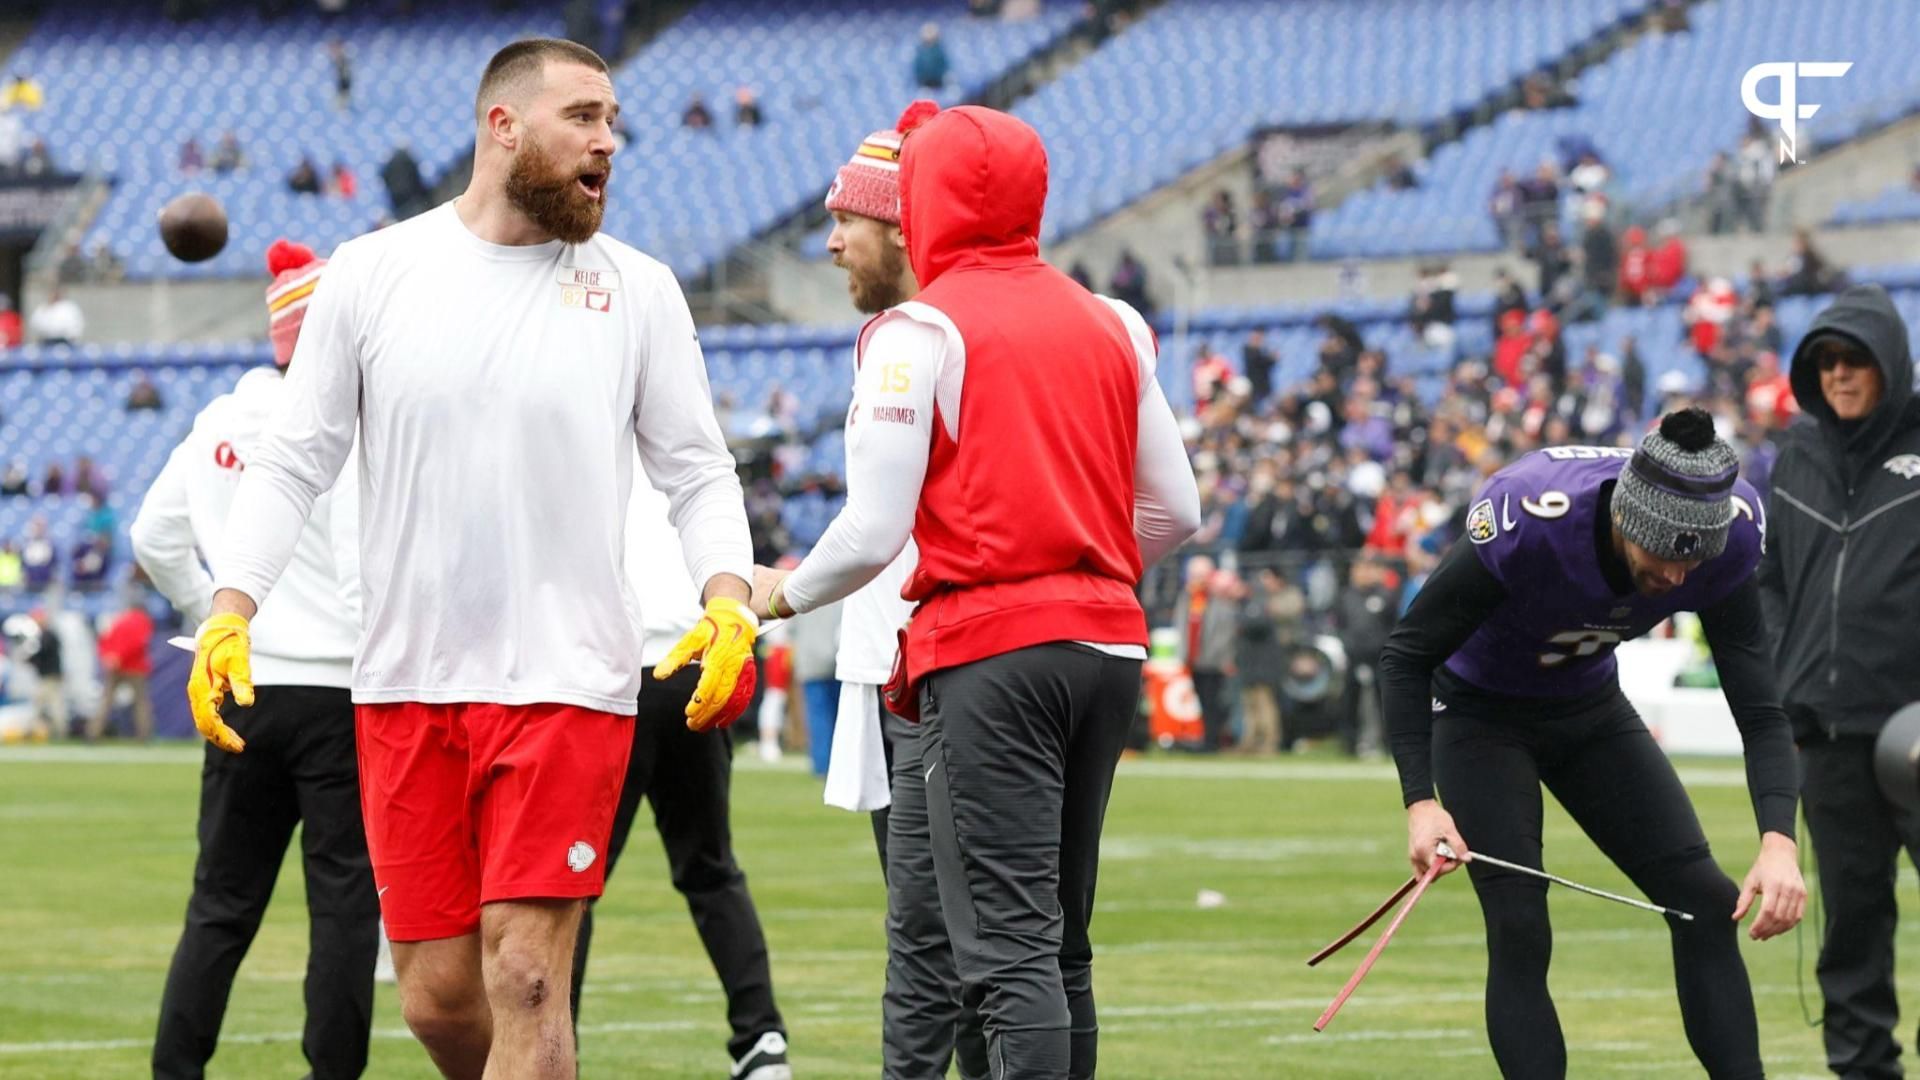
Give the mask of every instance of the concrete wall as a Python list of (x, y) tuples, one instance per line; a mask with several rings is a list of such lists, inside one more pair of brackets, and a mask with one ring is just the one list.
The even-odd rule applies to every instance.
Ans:
[(1891, 185), (1907, 183), (1916, 164), (1920, 164), (1920, 115), (1889, 126), (1879, 133), (1826, 151), (1816, 147), (1803, 165), (1785, 167), (1775, 183), (1773, 207), (1774, 221), (1810, 225), (1826, 221), (1840, 202), (1860, 201), (1876, 196)]
[[(228, 341), (265, 338), (264, 278), (258, 280), (73, 286), (67, 291), (80, 303), (87, 319), (87, 342)], [(1198, 260), (1189, 296), (1173, 286), (1170, 269), (1148, 270), (1157, 295), (1166, 309), (1332, 302), (1346, 295), (1374, 298), (1403, 298), (1412, 294), (1418, 260), (1407, 258), (1357, 261), (1357, 277), (1344, 282), (1341, 264), (1314, 262), (1267, 267), (1207, 268)], [(810, 262), (783, 252), (767, 255), (767, 277), (772, 305), (793, 321), (813, 325), (851, 325), (859, 321), (847, 298), (845, 273), (826, 262)], [(1815, 230), (1816, 242), (1841, 267), (1920, 263), (1920, 222), (1887, 226)], [(1778, 274), (1790, 252), (1786, 234), (1744, 235), (1689, 239), (1695, 273), (1743, 276), (1756, 257)], [(1466, 255), (1451, 260), (1465, 293), (1490, 291), (1495, 269), (1504, 265), (1530, 289), (1536, 276), (1532, 263), (1513, 255)], [(1075, 248), (1064, 246), (1046, 254), (1064, 266)]]
[[(69, 285), (63, 290), (80, 305), (86, 321), (84, 341), (92, 343), (139, 342), (222, 342), (266, 338), (267, 316), (264, 300), (267, 278), (240, 280)], [(29, 305), (37, 305), (46, 294), (36, 289), (29, 294)]]
[[(1353, 265), (1358, 274), (1347, 281), (1341, 263), (1313, 262), (1261, 267), (1207, 268), (1201, 259), (1188, 262), (1195, 272), (1190, 285), (1175, 284), (1171, 267), (1149, 268), (1149, 282), (1164, 309), (1334, 302), (1347, 295), (1373, 299), (1410, 297), (1421, 259), (1358, 260)], [(774, 306), (794, 319), (809, 324), (840, 325), (852, 319), (846, 298), (844, 273), (827, 264), (791, 259), (770, 279)], [(1888, 226), (1814, 230), (1817, 245), (1841, 267), (1920, 263), (1920, 222)], [(1782, 273), (1791, 248), (1787, 234), (1689, 237), (1692, 266), (1696, 274), (1744, 276), (1756, 258), (1772, 273)], [(1451, 263), (1464, 294), (1492, 291), (1495, 269), (1505, 266), (1526, 288), (1533, 289), (1538, 275), (1531, 261), (1509, 254), (1455, 256)], [(1059, 266), (1070, 265), (1057, 249), (1046, 254)]]
[[(1273, 267), (1215, 269), (1203, 272), (1196, 291), (1197, 307), (1332, 301), (1342, 296), (1344, 287), (1350, 294), (1370, 298), (1410, 297), (1421, 260), (1402, 258), (1357, 261), (1358, 281), (1343, 287), (1340, 263), (1304, 263)], [(1840, 266), (1866, 266), (1920, 262), (1920, 222), (1878, 227), (1814, 229), (1816, 245)], [(1787, 234), (1736, 235), (1687, 237), (1694, 274), (1744, 276), (1755, 259), (1761, 260), (1772, 274), (1783, 271), (1791, 249)], [(1525, 287), (1534, 288), (1538, 273), (1530, 260), (1511, 254), (1457, 256), (1450, 261), (1465, 294), (1492, 290), (1495, 269), (1505, 266)]]
[(840, 325), (855, 324), (863, 318), (852, 306), (847, 287), (846, 273), (825, 260), (809, 261), (773, 245), (763, 245), (760, 250), (764, 257), (763, 268), (766, 278), (768, 304), (790, 321), (811, 325)]

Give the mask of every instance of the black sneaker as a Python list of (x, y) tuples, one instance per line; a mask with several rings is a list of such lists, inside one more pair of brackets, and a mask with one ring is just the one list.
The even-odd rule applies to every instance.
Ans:
[(770, 1031), (763, 1034), (749, 1051), (733, 1065), (730, 1074), (731, 1080), (792, 1080), (792, 1072), (787, 1059), (787, 1042), (783, 1034), (777, 1031)]

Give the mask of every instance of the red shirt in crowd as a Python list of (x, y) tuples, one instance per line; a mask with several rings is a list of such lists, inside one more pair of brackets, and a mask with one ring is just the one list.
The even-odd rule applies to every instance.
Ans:
[(1374, 521), (1364, 546), (1387, 558), (1396, 559), (1404, 556), (1408, 537), (1405, 531), (1402, 511), (1416, 502), (1411, 495), (1404, 499), (1397, 499), (1392, 490), (1382, 491), (1376, 503)]
[(1755, 423), (1774, 428), (1783, 428), (1800, 412), (1788, 375), (1778, 370), (1776, 360), (1771, 376), (1758, 372), (1750, 384), (1745, 399), (1750, 419)]
[(99, 641), (99, 652), (103, 665), (108, 672), (144, 676), (152, 674), (152, 666), (149, 651), (154, 630), (153, 622), (144, 610), (136, 607), (128, 609), (115, 618)]
[(1645, 231), (1637, 226), (1628, 229), (1624, 235), (1618, 274), (1619, 287), (1622, 293), (1636, 301), (1642, 298), (1651, 285), (1651, 253), (1645, 244)]
[(1669, 238), (1651, 254), (1647, 271), (1648, 283), (1655, 289), (1665, 292), (1672, 290), (1686, 274), (1688, 263), (1688, 253), (1684, 243), (1678, 235)]
[(1502, 333), (1495, 346), (1494, 359), (1494, 371), (1503, 379), (1507, 386), (1518, 387), (1523, 380), (1522, 363), (1533, 342), (1533, 337), (1526, 330), (1526, 314), (1516, 310), (1501, 315), (1500, 324)]

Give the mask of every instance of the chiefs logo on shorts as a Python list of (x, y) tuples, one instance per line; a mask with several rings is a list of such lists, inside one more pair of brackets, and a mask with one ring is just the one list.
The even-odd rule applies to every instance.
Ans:
[(579, 873), (586, 871), (593, 863), (596, 857), (595, 849), (583, 841), (575, 841), (567, 851), (566, 860), (568, 867), (572, 872)]
[(1472, 507), (1466, 520), (1466, 533), (1473, 544), (1485, 544), (1494, 539), (1497, 534), (1497, 528), (1492, 499), (1483, 499)]

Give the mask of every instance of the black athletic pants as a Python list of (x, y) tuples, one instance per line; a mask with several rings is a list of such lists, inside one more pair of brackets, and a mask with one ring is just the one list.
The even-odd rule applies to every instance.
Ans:
[(881, 705), (881, 723), (889, 771), (892, 806), (871, 813), (889, 900), (886, 923), (888, 958), (883, 1004), (883, 1080), (944, 1080), (957, 1056), (962, 1080), (985, 1080), (990, 1074), (978, 1015), (963, 1012), (954, 957), (942, 912), (930, 839), (926, 780), (919, 726), (892, 714)]
[[(1435, 722), (1434, 761), (1438, 792), (1469, 848), (1534, 868), (1542, 868), (1542, 783), (1589, 837), (1653, 903), (1692, 913), (1696, 921), (1668, 920), (1682, 1022), (1695, 1055), (1715, 1080), (1762, 1077), (1753, 999), (1731, 915), (1739, 890), (1714, 862), (1699, 821), (1670, 763), (1624, 696), (1615, 690), (1554, 711), (1515, 702), (1511, 708), (1489, 706), (1484, 699), (1446, 698)], [(1489, 946), (1486, 1021), (1493, 1051), (1504, 1077), (1540, 1080), (1567, 1074), (1565, 1042), (1548, 989), (1547, 974), (1552, 945), (1545, 881), (1471, 862), (1467, 868), (1482, 906)]]
[(1229, 690), (1231, 683), (1229, 676), (1219, 671), (1194, 671), (1191, 676), (1202, 715), (1203, 735), (1203, 749), (1208, 752), (1220, 751), (1232, 742), (1233, 701)]
[(1863, 736), (1815, 737), (1800, 745), (1803, 799), (1816, 858), (1826, 919), (1817, 972), (1825, 1004), (1824, 1032), (1829, 1068), (1849, 1080), (1881, 1080), (1903, 1076), (1897, 1037), (1898, 1007), (1894, 985), (1894, 942), (1898, 919), (1896, 888), (1899, 855), (1902, 849), (1920, 866), (1920, 823), (1882, 797), (1873, 766), (1875, 738)]
[(152, 1057), (155, 1078), (200, 1078), (214, 1053), (234, 976), (258, 930), (296, 825), (300, 825), (310, 929), (305, 995), (307, 1013), (302, 1048), (316, 1080), (359, 1077), (367, 1062), (380, 917), (362, 821), (351, 697), (345, 689), (290, 686), (258, 687), (253, 708), (225, 707), (225, 720), (247, 743), (237, 755), (207, 745), (202, 776), (198, 855), (185, 927), (169, 968)]
[(1139, 697), (1141, 664), (1073, 644), (1045, 644), (936, 672), (921, 681), (922, 746), (933, 858), (941, 903), (966, 1006), (981, 1014), (993, 1080), (1094, 1076), (1098, 1035), (1088, 933), (1096, 884), (1100, 836), (1113, 776)]
[[(729, 1055), (737, 1060), (767, 1031), (787, 1031), (774, 1001), (766, 940), (744, 877), (733, 855), (729, 818), (732, 742), (726, 730), (692, 731), (686, 727), (684, 710), (698, 684), (700, 668), (695, 664), (664, 681), (647, 678), (639, 695), (633, 747), (609, 844), (607, 873), (610, 878), (627, 841), (643, 795), (652, 806), (655, 824), (666, 852), (672, 885), (685, 896), (694, 923), (728, 999)], [(593, 924), (592, 903), (584, 914), (574, 955), (571, 1004), (576, 1025)]]

